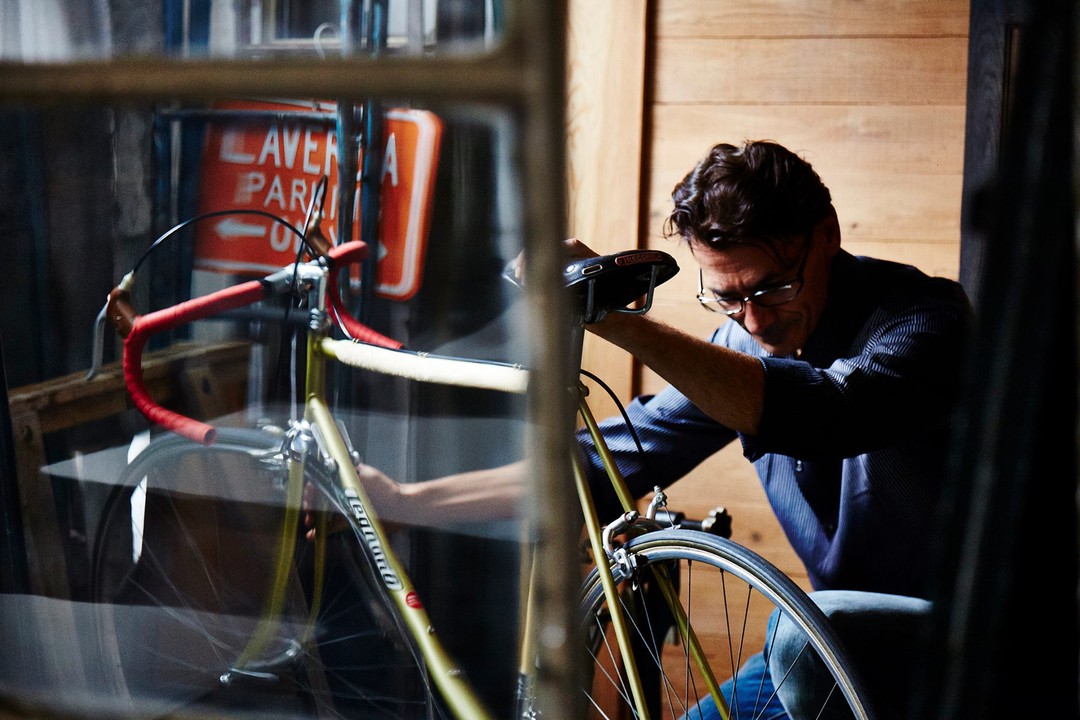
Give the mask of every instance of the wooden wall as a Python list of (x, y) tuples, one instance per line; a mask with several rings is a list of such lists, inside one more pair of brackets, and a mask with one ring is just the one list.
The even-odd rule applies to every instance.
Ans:
[[(695, 335), (712, 331), (717, 317), (697, 308), (695, 265), (685, 248), (661, 236), (673, 186), (714, 143), (771, 138), (796, 151), (812, 163), (832, 191), (847, 250), (911, 263), (933, 274), (958, 277), (969, 3), (965, 0), (597, 0), (571, 0), (567, 107), (570, 231), (600, 253), (640, 246), (665, 250), (676, 256), (684, 272), (659, 289), (652, 314)], [(770, 512), (754, 472), (735, 447), (727, 448), (670, 489), (673, 504), (700, 510), (722, 503), (734, 514), (735, 538), (764, 555), (805, 585), (805, 574)], [(659, 390), (663, 381), (602, 341), (587, 342), (585, 364), (609, 380), (623, 396)]]

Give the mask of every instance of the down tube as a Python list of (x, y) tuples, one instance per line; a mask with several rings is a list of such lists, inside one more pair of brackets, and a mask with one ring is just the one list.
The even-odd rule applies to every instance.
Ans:
[(308, 399), (308, 418), (318, 426), (327, 445), (327, 449), (337, 464), (339, 477), (352, 514), (373, 557), (382, 581), (397, 607), (421, 653), (440, 692), (456, 717), (483, 720), (490, 720), (490, 716), (465, 678), (463, 673), (454, 663), (435, 635), (430, 620), (400, 562), (394, 554), (366, 493), (359, 481), (345, 442), (340, 435), (329, 410), (322, 399), (313, 396)]

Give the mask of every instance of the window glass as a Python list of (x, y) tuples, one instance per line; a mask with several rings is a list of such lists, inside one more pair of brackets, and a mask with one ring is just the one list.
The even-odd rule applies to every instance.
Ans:
[[(228, 712), (241, 717), (407, 717), (424, 707), (424, 679), (387, 606), (383, 582), (399, 571), (384, 558), (396, 555), (448, 650), (499, 716), (508, 716), (517, 679), (519, 572), (527, 535), (523, 512), (475, 518), (468, 509), (402, 508), (384, 499), (374, 505), (388, 525), (369, 556), (348, 529), (305, 525), (285, 461), (302, 437), (312, 444), (302, 485), (316, 494), (303, 505), (317, 517), (350, 511), (348, 497), (317, 494), (335, 475), (318, 433), (304, 434), (305, 379), (315, 362), (304, 352), (314, 295), (302, 302), (287, 292), (152, 336), (139, 365), (153, 401), (217, 428), (217, 441), (210, 449), (177, 438), (133, 408), (122, 378), (120, 338), (108, 322), (97, 342), (93, 331), (108, 294), (134, 268), (131, 302), (144, 318), (174, 304), (278, 274), (277, 290), (290, 288), (302, 250), (298, 234), (320, 213), (319, 233), (335, 245), (349, 239), (368, 242), (370, 258), (335, 284), (345, 312), (403, 345), (401, 364), (426, 354), (493, 363), (521, 376), (532, 354), (524, 294), (504, 273), (523, 248), (518, 126), (512, 113), (457, 103), (416, 106), (260, 98), (211, 102), (3, 109), (0, 118), (0, 226), (20, 270), (3, 288), (1, 326), (14, 449), (15, 478), (4, 477), (2, 500), (14, 490), (31, 512), (5, 514), (5, 569), (17, 558), (22, 572), (0, 575), (0, 620), (11, 650), (0, 663), (0, 693), (52, 711), (100, 709), (103, 715)], [(405, 485), (519, 460), (526, 454), (526, 396), (517, 392), (420, 382), (327, 361), (325, 400), (359, 460)], [(308, 528), (328, 534), (326, 551), (304, 534)], [(330, 337), (351, 348), (348, 332), (334, 329)], [(281, 556), (298, 572), (278, 575)]]

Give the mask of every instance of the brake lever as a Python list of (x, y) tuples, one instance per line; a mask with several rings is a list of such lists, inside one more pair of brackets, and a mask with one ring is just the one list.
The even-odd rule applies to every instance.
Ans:
[(101, 309), (94, 322), (93, 328), (91, 365), (83, 381), (91, 381), (99, 372), (102, 364), (103, 356), (104, 334), (107, 308), (108, 302)]
[[(92, 380), (98, 373), (103, 363), (103, 353), (105, 329), (109, 304), (109, 297), (95, 319), (93, 330), (91, 365), (84, 379), (87, 382)], [(117, 289), (124, 290), (129, 292), (134, 283), (134, 271), (126, 274), (117, 286)]]

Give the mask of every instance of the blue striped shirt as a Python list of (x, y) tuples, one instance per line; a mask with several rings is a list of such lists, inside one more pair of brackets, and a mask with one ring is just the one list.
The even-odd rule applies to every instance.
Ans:
[[(939, 527), (938, 503), (945, 480), (950, 421), (959, 389), (964, 345), (970, 331), (971, 308), (959, 284), (947, 279), (931, 278), (913, 267), (839, 252), (833, 261), (827, 303), (819, 322), (798, 359), (768, 356), (737, 322), (725, 322), (712, 336), (710, 342), (759, 357), (765, 370), (764, 407), (757, 436), (741, 436), (705, 415), (672, 386), (655, 395), (636, 398), (626, 409), (647, 453), (641, 457), (620, 416), (601, 422), (602, 432), (635, 496), (645, 495), (655, 485), (668, 486), (734, 439), (740, 439), (744, 455), (753, 462), (775, 514), (816, 589), (852, 589), (924, 596)], [(587, 461), (599, 472), (599, 458), (584, 431), (578, 435)], [(594, 481), (599, 503), (610, 514), (615, 500)], [(724, 488), (716, 487), (717, 504), (723, 504)]]

